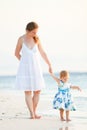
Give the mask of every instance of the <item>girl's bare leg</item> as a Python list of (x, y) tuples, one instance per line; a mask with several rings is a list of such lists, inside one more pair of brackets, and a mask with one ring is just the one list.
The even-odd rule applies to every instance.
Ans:
[(66, 121), (71, 121), (69, 118), (69, 111), (66, 111)]
[(38, 91), (34, 91), (33, 95), (34, 93), (33, 98), (33, 107), (35, 118), (39, 119), (40, 118), (42, 117), (40, 115), (39, 117), (36, 113), (37, 106), (39, 101), (40, 94), (40, 90)]
[(29, 118), (34, 119), (35, 117), (33, 107), (32, 92), (30, 91), (25, 91), (25, 98), (26, 104), (30, 113), (30, 114), (31, 117)]
[(60, 117), (61, 121), (65, 121), (64, 116), (64, 110), (62, 109), (60, 109)]

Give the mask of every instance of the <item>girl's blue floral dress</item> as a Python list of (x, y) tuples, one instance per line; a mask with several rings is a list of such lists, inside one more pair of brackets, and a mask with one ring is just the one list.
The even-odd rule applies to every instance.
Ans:
[(66, 110), (71, 110), (75, 111), (76, 109), (75, 104), (74, 106), (73, 98), (71, 94), (70, 89), (71, 84), (67, 82), (65, 83), (62, 81), (60, 81), (60, 85), (58, 85), (58, 91), (55, 96), (53, 102), (53, 108), (56, 109), (62, 109), (68, 111)]

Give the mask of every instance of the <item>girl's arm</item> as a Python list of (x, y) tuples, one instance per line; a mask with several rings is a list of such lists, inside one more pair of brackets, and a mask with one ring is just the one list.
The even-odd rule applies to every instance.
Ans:
[(52, 73), (52, 69), (51, 64), (48, 58), (46, 53), (43, 48), (39, 40), (38, 47), (39, 51), (42, 57), (48, 65), (49, 67), (49, 72)]
[(80, 91), (81, 91), (80, 87), (78, 86), (70, 86), (71, 89), (76, 89)]
[(54, 80), (59, 84), (60, 84), (60, 79), (59, 79), (52, 73), (50, 73)]
[(21, 57), (20, 52), (20, 51), (22, 47), (22, 40), (21, 36), (18, 40), (15, 51), (15, 56), (16, 56), (19, 61)]

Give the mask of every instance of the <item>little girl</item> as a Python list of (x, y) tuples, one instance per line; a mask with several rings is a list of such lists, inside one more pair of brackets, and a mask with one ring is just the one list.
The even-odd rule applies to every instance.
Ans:
[(74, 105), (73, 99), (71, 94), (70, 89), (74, 89), (81, 90), (78, 86), (72, 86), (68, 81), (69, 77), (69, 73), (66, 71), (64, 70), (60, 72), (60, 78), (57, 78), (52, 72), (51, 75), (53, 78), (58, 84), (58, 91), (55, 96), (53, 102), (53, 108), (55, 109), (59, 109), (60, 113), (60, 117), (61, 121), (65, 121), (64, 116), (64, 110), (66, 113), (66, 121), (71, 121), (69, 117), (69, 111), (72, 110), (76, 110), (75, 106)]

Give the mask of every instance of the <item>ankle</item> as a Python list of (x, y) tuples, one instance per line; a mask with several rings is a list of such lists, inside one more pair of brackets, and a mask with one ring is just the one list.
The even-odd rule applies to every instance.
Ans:
[(30, 112), (30, 116), (33, 117), (35, 117), (35, 114), (32, 112)]
[(61, 121), (65, 121), (64, 117), (60, 117)]

